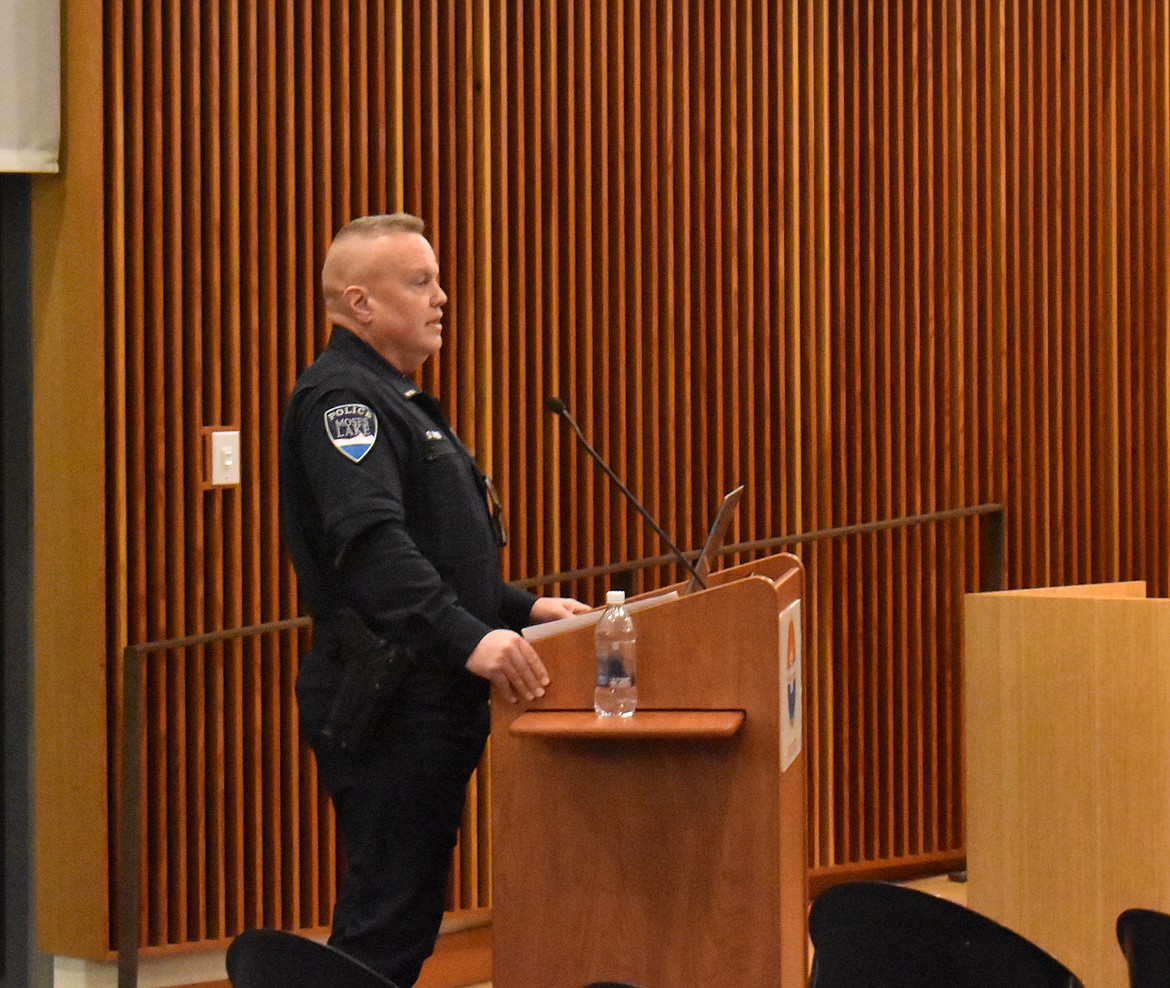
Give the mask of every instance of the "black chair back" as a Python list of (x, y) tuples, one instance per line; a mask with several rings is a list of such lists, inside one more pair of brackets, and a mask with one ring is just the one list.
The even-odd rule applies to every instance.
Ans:
[(934, 895), (884, 882), (849, 882), (834, 886), (817, 897), (810, 912), (809, 929), (815, 953), (809, 988), (1084, 988), (1070, 970), (1028, 940), (974, 911)]
[(271, 929), (255, 929), (243, 932), (234, 939), (227, 951), (226, 960), (227, 973), (234, 988), (359, 988), (395, 988), (393, 983), (365, 965), (334, 948), (286, 931)]
[(1150, 909), (1134, 908), (1123, 911), (1118, 917), (1116, 926), (1117, 938), (1128, 965), (1130, 988), (1165, 988), (1170, 985), (1170, 915)]

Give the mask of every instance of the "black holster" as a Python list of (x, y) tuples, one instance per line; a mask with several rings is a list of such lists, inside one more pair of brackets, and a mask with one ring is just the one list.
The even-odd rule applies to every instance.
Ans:
[(323, 736), (342, 750), (352, 754), (360, 753), (373, 740), (375, 723), (388, 709), (399, 687), (415, 664), (415, 656), (412, 649), (387, 642), (370, 629), (357, 613), (347, 607), (331, 613), (322, 625), (327, 641), (323, 644), (343, 667), (341, 683), (322, 731)]

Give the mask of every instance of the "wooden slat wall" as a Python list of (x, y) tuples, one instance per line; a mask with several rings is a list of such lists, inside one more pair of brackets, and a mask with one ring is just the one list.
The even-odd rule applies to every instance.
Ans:
[[(426, 218), (450, 297), (443, 350), (420, 374), (503, 491), (513, 535), (503, 563), (511, 579), (661, 552), (661, 547), (541, 406), (545, 394), (561, 395), (599, 448), (682, 545), (697, 545), (721, 493), (740, 481), (749, 486), (734, 538), (752, 539), (994, 500), (1007, 504), (1012, 586), (1139, 578), (1167, 594), (1170, 187), (1170, 6), (1167, 2), (611, 0), (497, 3), (486, 0), (290, 0), (256, 8), (194, 0), (160, 9), (137, 0), (106, 0), (110, 751), (118, 750), (121, 645), (297, 614), (295, 581), (280, 549), (276, 478), (277, 417), (295, 377), (326, 341), (316, 276), (332, 231), (356, 214), (404, 208)], [(810, 865), (819, 877), (959, 859), (964, 851), (960, 605), (979, 574), (974, 526), (957, 524), (809, 548)], [(256, 924), (325, 926), (335, 889), (334, 825), (296, 731), (292, 685), (302, 640), (276, 638), (152, 660), (146, 688), (144, 945), (216, 941)], [(474, 783), (451, 892), (453, 908), (486, 905), (490, 860), (486, 777)], [(238, 490), (203, 491), (203, 428), (242, 428), (244, 480)], [(597, 599), (598, 583), (564, 589)]]

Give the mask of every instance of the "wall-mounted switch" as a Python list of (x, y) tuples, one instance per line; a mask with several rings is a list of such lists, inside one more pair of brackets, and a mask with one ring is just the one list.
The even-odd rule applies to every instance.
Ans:
[(230, 486), (240, 484), (241, 479), (240, 464), (240, 431), (213, 431), (210, 437), (211, 451), (211, 486)]

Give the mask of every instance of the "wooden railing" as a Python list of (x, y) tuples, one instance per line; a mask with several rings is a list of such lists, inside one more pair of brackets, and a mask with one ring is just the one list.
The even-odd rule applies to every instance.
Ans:
[[(144, 732), (144, 709), (145, 661), (148, 656), (309, 628), (311, 618), (298, 617), (258, 625), (127, 646), (122, 656), (122, 736), (119, 748), (120, 806), (115, 826), (117, 843), (114, 890), (116, 923), (115, 942), (118, 954), (118, 988), (137, 988), (138, 961), (142, 926), (140, 894), (142, 888), (143, 816), (150, 817), (143, 802), (142, 768), (148, 745)], [(148, 895), (156, 886), (149, 879), (146, 884)], [(126, 812), (125, 807), (140, 807), (140, 812)]]
[[(812, 556), (818, 543), (835, 543), (840, 547), (916, 529), (977, 520), (980, 528), (967, 560), (962, 537), (940, 550), (937, 558), (900, 549), (907, 570), (931, 565), (936, 572), (911, 579), (902, 573), (894, 586), (879, 587), (867, 606), (865, 594), (847, 590), (845, 603), (833, 571), (859, 569), (867, 582), (882, 581), (882, 558), (893, 558), (892, 549), (856, 546), (821, 569), (809, 565), (810, 612), (806, 615), (809, 680), (805, 720), (811, 777), (809, 781), (810, 887), (814, 893), (833, 882), (859, 877), (894, 878), (961, 869), (965, 864), (962, 740), (964, 714), (960, 675), (961, 597), (968, 590), (990, 591), (1006, 587), (1006, 510), (1000, 503), (984, 504), (727, 545), (722, 555), (740, 561), (789, 548)], [(589, 588), (595, 595), (601, 582), (633, 590), (648, 570), (678, 575), (674, 555), (661, 555), (641, 560), (538, 576), (520, 582), (528, 588)], [(911, 627), (913, 613), (922, 615), (922, 627)]]
[[(885, 532), (928, 524), (975, 517), (983, 519), (980, 535), (980, 557), (982, 561), (980, 588), (984, 590), (1003, 589), (1005, 573), (1005, 513), (1002, 504), (990, 504), (940, 511), (881, 521), (844, 526), (727, 545), (720, 550), (720, 556), (739, 558), (787, 549), (807, 544), (857, 535)], [(547, 588), (599, 578), (628, 576), (641, 571), (660, 569), (674, 565), (676, 558), (673, 554), (664, 554), (639, 560), (578, 569), (559, 573), (541, 575), (516, 581), (517, 586), (529, 589)], [(683, 553), (693, 563), (699, 556), (698, 549)]]

